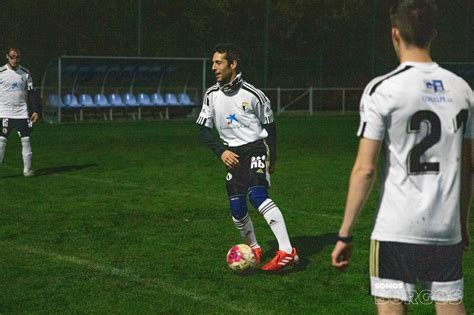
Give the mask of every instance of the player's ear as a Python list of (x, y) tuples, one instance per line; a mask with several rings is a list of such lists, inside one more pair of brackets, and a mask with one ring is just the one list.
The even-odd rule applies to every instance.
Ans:
[(235, 60), (234, 59), (230, 65), (231, 69), (234, 70), (237, 68), (238, 62)]
[(400, 32), (397, 27), (392, 27), (392, 33), (391, 31), (392, 37), (392, 39), (397, 42), (401, 41), (400, 40)]

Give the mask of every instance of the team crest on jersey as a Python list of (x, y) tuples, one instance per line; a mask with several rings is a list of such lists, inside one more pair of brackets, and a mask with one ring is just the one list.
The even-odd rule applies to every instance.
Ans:
[(243, 102), (242, 103), (242, 109), (245, 111), (247, 111), (249, 106), (249, 103), (245, 101)]

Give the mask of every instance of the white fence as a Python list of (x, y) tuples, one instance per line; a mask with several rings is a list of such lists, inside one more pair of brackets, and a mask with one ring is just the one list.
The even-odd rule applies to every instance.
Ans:
[(360, 98), (363, 92), (363, 88), (319, 88), (315, 87), (303, 88), (279, 88), (268, 88), (262, 89), (270, 99), (277, 114), (290, 113), (299, 113), (312, 115), (317, 112), (339, 112), (344, 114), (348, 111), (358, 111), (359, 107)]

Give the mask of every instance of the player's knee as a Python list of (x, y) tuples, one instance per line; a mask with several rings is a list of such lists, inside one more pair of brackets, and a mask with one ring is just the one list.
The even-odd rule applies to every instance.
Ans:
[(239, 196), (234, 196), (229, 198), (231, 212), (234, 219), (239, 220), (243, 218), (244, 218), (248, 211), (247, 208), (246, 199), (244, 195), (237, 195)]
[(256, 210), (257, 209), (258, 209), (261, 204), (268, 198), (268, 191), (267, 187), (261, 186), (254, 186), (249, 189), (249, 198), (250, 202)]

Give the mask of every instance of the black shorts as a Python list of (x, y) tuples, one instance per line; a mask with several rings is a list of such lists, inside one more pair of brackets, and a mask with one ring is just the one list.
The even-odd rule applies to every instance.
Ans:
[(420, 283), (424, 289), (428, 291), (432, 299), (438, 301), (452, 301), (462, 299), (463, 289), (463, 275), (462, 266), (463, 248), (461, 243), (453, 245), (428, 245), (378, 241), (371, 240), (370, 263), (371, 291), (374, 296), (397, 299), (408, 302), (413, 299), (415, 293), (415, 284)]
[(13, 129), (17, 130), (18, 133), (21, 138), (30, 136), (32, 131), (32, 127), (33, 125), (30, 119), (22, 119), (4, 118), (0, 118), (1, 127), (0, 132), (0, 136), (3, 137), (8, 138), (9, 135)]
[(268, 147), (263, 139), (240, 146), (227, 148), (231, 151), (239, 155), (239, 166), (233, 169), (227, 168), (226, 184), (228, 196), (245, 195), (250, 187), (257, 186), (269, 187), (270, 176), (268, 172), (269, 160)]

